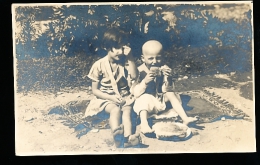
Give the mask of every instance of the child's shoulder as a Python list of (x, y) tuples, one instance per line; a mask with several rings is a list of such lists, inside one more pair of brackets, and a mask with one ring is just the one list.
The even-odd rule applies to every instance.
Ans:
[(139, 66), (137, 68), (139, 72), (145, 71), (145, 67), (146, 67), (144, 63)]
[(103, 57), (98, 59), (91, 65), (94, 66), (98, 66), (103, 65), (104, 61), (105, 61), (105, 57)]
[(104, 58), (105, 57), (101, 58), (92, 63), (92, 65), (90, 71), (91, 72), (98, 72), (96, 71), (101, 72), (105, 70), (105, 62)]

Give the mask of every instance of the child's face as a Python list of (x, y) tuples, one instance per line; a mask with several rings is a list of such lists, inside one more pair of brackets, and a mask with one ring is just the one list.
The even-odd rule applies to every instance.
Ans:
[(111, 58), (116, 61), (120, 60), (120, 58), (124, 55), (123, 50), (124, 52), (123, 47), (123, 46), (118, 47), (120, 48), (115, 48), (113, 47), (108, 53), (108, 54), (110, 57)]
[(151, 68), (149, 67), (156, 66), (160, 67), (162, 63), (162, 56), (161, 54), (162, 50), (161, 48), (157, 49), (152, 48), (154, 49), (153, 50), (151, 49), (148, 50), (143, 52), (142, 59), (142, 60), (146, 65), (149, 70)]

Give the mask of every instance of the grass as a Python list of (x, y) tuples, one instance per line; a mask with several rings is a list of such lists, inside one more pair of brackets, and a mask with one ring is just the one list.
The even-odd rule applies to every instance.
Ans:
[(78, 87), (86, 87), (90, 85), (90, 80), (86, 76), (88, 73), (90, 67), (96, 59), (100, 58), (96, 56), (85, 56), (80, 55), (73, 57), (67, 57), (61, 56), (45, 58), (37, 59), (20, 60), (17, 64), (17, 83), (18, 85), (17, 92), (40, 91), (42, 90), (56, 92), (67, 87), (71, 88)]

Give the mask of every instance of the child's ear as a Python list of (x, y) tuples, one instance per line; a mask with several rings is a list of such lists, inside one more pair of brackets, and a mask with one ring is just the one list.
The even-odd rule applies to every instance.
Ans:
[(113, 47), (108, 49), (110, 50), (109, 51), (113, 52), (113, 49), (116, 49)]
[(141, 59), (143, 63), (144, 61), (144, 55), (141, 55)]

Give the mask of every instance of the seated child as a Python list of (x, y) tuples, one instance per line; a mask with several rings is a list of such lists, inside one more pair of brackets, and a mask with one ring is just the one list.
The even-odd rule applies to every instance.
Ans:
[(188, 125), (189, 123), (197, 121), (197, 117), (188, 117), (183, 109), (179, 95), (174, 94), (173, 82), (170, 78), (171, 74), (171, 69), (167, 66), (163, 64), (162, 60), (163, 58), (162, 53), (163, 47), (161, 43), (155, 40), (148, 40), (142, 47), (142, 54), (141, 59), (142, 57), (143, 64), (138, 67), (139, 73), (139, 77), (133, 90), (134, 95), (136, 98), (134, 105), (134, 110), (140, 117), (141, 122), (140, 127), (140, 131), (145, 134), (146, 133), (152, 133), (153, 131), (148, 124), (147, 118), (151, 117), (153, 115), (163, 111), (166, 109), (166, 102), (170, 102), (173, 110), (178, 113), (178, 114), (182, 119), (184, 124)]
[[(115, 141), (116, 147), (133, 147), (139, 143), (139, 135), (132, 134), (131, 113), (134, 100), (130, 92), (131, 82), (137, 78), (138, 71), (134, 62), (134, 59), (131, 53), (131, 48), (127, 44), (127, 34), (119, 28), (110, 28), (104, 35), (102, 43), (102, 47), (107, 51), (107, 55), (94, 63), (88, 75), (89, 78), (92, 79), (92, 92), (96, 97), (90, 101), (85, 113), (85, 117), (94, 115), (104, 110), (106, 112), (110, 114), (109, 121), (113, 137)], [(121, 122), (121, 116), (122, 118), (122, 125)], [(126, 63), (129, 66), (125, 66)]]

